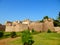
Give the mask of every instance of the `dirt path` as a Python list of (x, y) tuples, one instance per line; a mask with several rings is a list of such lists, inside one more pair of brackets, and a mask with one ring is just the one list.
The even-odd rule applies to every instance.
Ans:
[(7, 45), (7, 42), (15, 40), (20, 37), (16, 37), (18, 38), (8, 38), (0, 40), (0, 45)]

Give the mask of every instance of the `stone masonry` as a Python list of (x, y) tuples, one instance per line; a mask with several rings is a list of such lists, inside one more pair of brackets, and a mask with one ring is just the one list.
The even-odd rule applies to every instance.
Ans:
[(52, 31), (56, 30), (54, 29), (53, 20), (49, 18), (50, 19), (44, 19), (43, 22), (32, 21), (28, 20), (18, 21), (13, 22), (7, 21), (6, 24), (5, 32), (10, 32), (14, 31), (17, 32), (27, 30), (27, 29), (32, 30), (33, 29), (38, 32), (43, 31), (47, 31), (49, 29)]

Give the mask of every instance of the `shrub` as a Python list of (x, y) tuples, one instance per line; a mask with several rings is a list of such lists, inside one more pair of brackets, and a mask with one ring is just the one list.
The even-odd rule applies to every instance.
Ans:
[(51, 30), (49, 28), (47, 32), (50, 33), (51, 33)]
[(32, 33), (35, 32), (33, 28), (32, 30)]
[(11, 32), (11, 38), (15, 38), (17, 36), (16, 33), (17, 32)]
[(2, 31), (0, 31), (0, 38), (4, 36), (4, 32)]
[(27, 30), (23, 32), (22, 35), (22, 39), (23, 45), (32, 45), (34, 41), (32, 40), (32, 36), (29, 30)]
[(38, 32), (33, 29), (32, 28), (32, 32), (31, 30), (32, 34), (36, 34), (41, 33), (41, 32), (42, 31)]

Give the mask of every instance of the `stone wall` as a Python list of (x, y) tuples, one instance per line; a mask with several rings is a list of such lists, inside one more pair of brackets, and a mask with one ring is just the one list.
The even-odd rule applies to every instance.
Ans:
[(38, 32), (39, 32), (43, 30), (43, 23), (36, 22), (32, 22), (29, 26), (30, 31), (31, 30), (33, 29)]
[(27, 30), (28, 29), (28, 25), (23, 24), (19, 24), (15, 26), (13, 26), (13, 30), (17, 32)]
[(54, 27), (55, 31), (55, 32), (60, 33), (60, 27)]
[(7, 21), (6, 26), (5, 32), (11, 32), (13, 31), (17, 32), (21, 31), (26, 30), (28, 29), (28, 25), (19, 23), (17, 22), (10, 22), (8, 23)]
[(55, 31), (54, 30), (53, 20), (51, 19), (44, 19), (43, 26), (43, 31), (46, 31), (47, 32), (49, 28), (51, 31)]
[(52, 32), (53, 31), (56, 29), (54, 29), (53, 20), (51, 19), (44, 19), (43, 22), (35, 22), (37, 21), (33, 22), (29, 21), (30, 20), (25, 20), (21, 22), (17, 21), (13, 22), (6, 22), (6, 27), (5, 31), (7, 32), (16, 31), (16, 32), (23, 31), (28, 29), (32, 30), (33, 29), (38, 32), (42, 31), (46, 31), (47, 32), (49, 28)]

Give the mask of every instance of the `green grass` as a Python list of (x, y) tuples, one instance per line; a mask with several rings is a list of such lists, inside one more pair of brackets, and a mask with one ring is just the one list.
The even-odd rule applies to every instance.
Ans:
[[(60, 34), (58, 33), (41, 33), (33, 35), (34, 44), (32, 45), (60, 45)], [(22, 45), (22, 43), (21, 38), (18, 38), (15, 40), (7, 43), (10, 45)]]
[(10, 32), (4, 32), (4, 35), (1, 39), (0, 37), (0, 41), (2, 39), (9, 38), (10, 36)]
[[(11, 32), (4, 32), (4, 36), (1, 38), (0, 39), (0, 40), (3, 39), (11, 37)], [(20, 32), (16, 32), (17, 36), (21, 36), (22, 33)]]
[(32, 45), (60, 45), (60, 34), (52, 33), (42, 33), (44, 34), (40, 33), (42, 34), (34, 35), (34, 38), (33, 38), (35, 41), (36, 42)]

